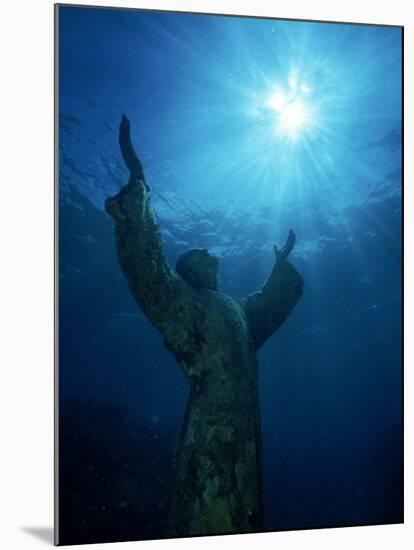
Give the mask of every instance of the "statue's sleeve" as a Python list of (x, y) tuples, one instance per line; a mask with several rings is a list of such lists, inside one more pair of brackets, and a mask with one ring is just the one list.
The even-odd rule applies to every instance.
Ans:
[(130, 172), (129, 183), (123, 187), (119, 193), (105, 202), (105, 209), (112, 217), (115, 223), (115, 236), (118, 259), (131, 291), (143, 312), (152, 324), (165, 336), (171, 321), (171, 309), (174, 303), (186, 294), (186, 283), (171, 269), (164, 253), (162, 238), (151, 204), (151, 194), (150, 187), (146, 182), (141, 164), (136, 156), (131, 144), (129, 123), (124, 115), (120, 128), (120, 145), (124, 160)]
[(260, 290), (249, 295), (240, 301), (249, 323), (257, 349), (261, 347), (268, 338), (282, 325), (301, 296), (303, 292), (303, 279), (294, 267), (286, 260), (281, 258), (277, 258), (272, 271)]

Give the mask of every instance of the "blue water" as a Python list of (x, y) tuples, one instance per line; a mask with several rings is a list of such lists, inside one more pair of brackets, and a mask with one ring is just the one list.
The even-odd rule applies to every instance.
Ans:
[(283, 327), (269, 340), (259, 353), (264, 473), (265, 530), (402, 522), (401, 179), (401, 29), (397, 28), (117, 10), (61, 7), (59, 11), (59, 213), (60, 223), (59, 248), (61, 455), (61, 540), (81, 542), (162, 537), (171, 472), (172, 454), (183, 416), (188, 390), (183, 374), (133, 300), (117, 262), (112, 222), (103, 210), (103, 201), (128, 181), (118, 146), (117, 132), (122, 112), (131, 119), (133, 140), (153, 190), (153, 204), (164, 236), (167, 255), (173, 265), (181, 252), (192, 247), (207, 247), (220, 258), (220, 290), (238, 298), (261, 286), (274, 262), (273, 243), (283, 244), (290, 227), (298, 234), (291, 260), (305, 279), (304, 295)]

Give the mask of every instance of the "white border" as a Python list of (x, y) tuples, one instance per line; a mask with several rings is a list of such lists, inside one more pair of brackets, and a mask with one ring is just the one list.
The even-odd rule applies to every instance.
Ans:
[[(52, 525), (53, 511), (53, 163), (53, 2), (49, 0), (22, 0), (2, 5), (0, 24), (1, 85), (0, 116), (1, 147), (0, 250), (0, 362), (2, 379), (0, 385), (1, 424), (0, 439), (0, 546), (8, 550), (25, 550), (45, 546), (45, 541), (28, 533), (24, 528), (44, 528)], [(413, 102), (407, 100), (414, 97), (413, 79), (414, 19), (406, 0), (387, 2), (355, 0), (336, 2), (329, 0), (297, 0), (276, 4), (263, 0), (173, 0), (101, 1), (92, 4), (283, 17), (405, 25), (405, 112), (406, 160), (405, 183), (406, 335), (405, 397), (406, 441), (406, 525), (368, 527), (178, 540), (125, 543), (118, 548), (206, 548), (210, 545), (226, 548), (248, 548), (253, 544), (260, 548), (299, 548), (305, 546), (310, 550), (362, 548), (410, 548), (413, 536), (413, 476), (407, 465), (413, 461), (413, 395), (413, 377), (409, 370), (414, 358), (410, 328), (413, 324), (413, 292), (409, 282), (414, 280), (413, 255), (413, 223), (412, 160), (408, 152), (414, 151), (412, 139)], [(102, 545), (88, 545), (84, 548), (102, 548)]]

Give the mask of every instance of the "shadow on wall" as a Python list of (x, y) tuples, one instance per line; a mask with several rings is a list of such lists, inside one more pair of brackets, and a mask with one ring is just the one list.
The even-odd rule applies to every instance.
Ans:
[(21, 530), (26, 533), (44, 542), (48, 545), (53, 545), (54, 542), (53, 537), (54, 532), (52, 527), (22, 527)]

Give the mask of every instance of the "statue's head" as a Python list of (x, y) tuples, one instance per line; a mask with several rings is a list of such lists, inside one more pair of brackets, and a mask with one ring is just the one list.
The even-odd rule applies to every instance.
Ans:
[(180, 256), (177, 261), (176, 268), (177, 273), (188, 283), (195, 288), (204, 289), (217, 290), (218, 265), (219, 261), (217, 257), (210, 255), (207, 249), (191, 249)]

